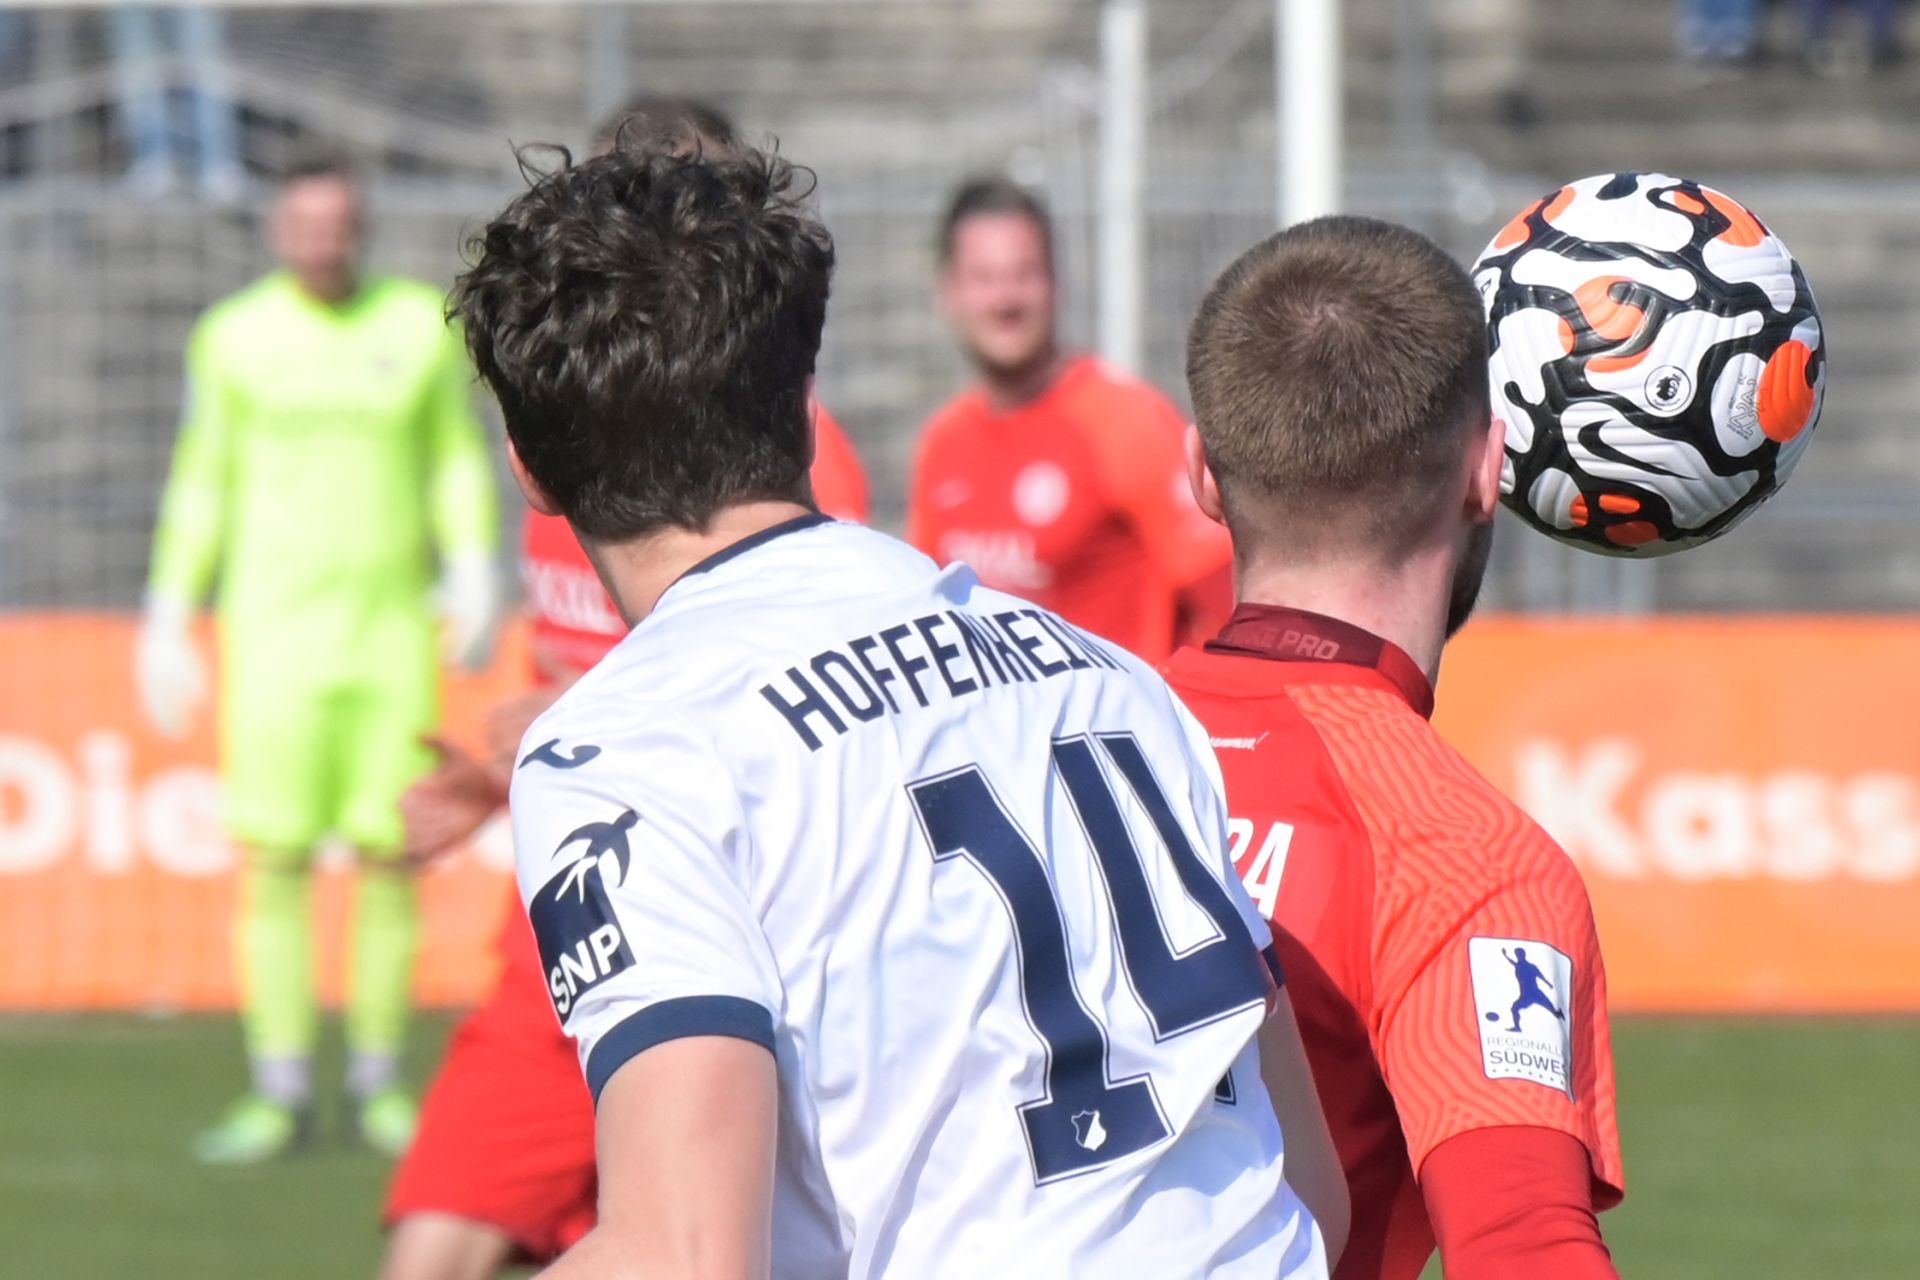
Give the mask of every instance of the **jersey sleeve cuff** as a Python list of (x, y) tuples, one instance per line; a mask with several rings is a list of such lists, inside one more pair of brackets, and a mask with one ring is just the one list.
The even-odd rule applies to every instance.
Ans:
[(774, 1046), (773, 1016), (764, 1006), (737, 996), (702, 995), (662, 1000), (626, 1018), (597, 1041), (587, 1057), (586, 1078), (596, 1105), (604, 1087), (620, 1066), (652, 1047), (671, 1040), (699, 1036), (721, 1036), (751, 1041), (773, 1052)]

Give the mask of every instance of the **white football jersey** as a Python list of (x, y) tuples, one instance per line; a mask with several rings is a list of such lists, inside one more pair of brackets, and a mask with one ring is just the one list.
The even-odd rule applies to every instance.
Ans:
[(1148, 666), (1025, 602), (984, 588), (964, 565), (942, 570), (903, 543), (861, 527), (807, 516), (738, 543), (681, 578), (622, 643), (529, 729), (511, 793), (519, 876), (556, 1007), (596, 1095), (622, 1063), (669, 1038), (712, 1034), (757, 1040), (775, 1053), (781, 1090), (773, 1273), (802, 1280), (830, 1277), (1318, 1277), (1326, 1273), (1320, 1232), (1282, 1177), (1283, 1145), (1252, 1044), (1271, 990), (1267, 930), (1232, 872), (1218, 770), (1202, 731)]

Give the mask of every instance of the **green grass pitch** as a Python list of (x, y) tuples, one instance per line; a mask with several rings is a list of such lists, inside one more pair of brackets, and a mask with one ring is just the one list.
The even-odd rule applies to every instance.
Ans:
[[(1842, 1276), (1857, 1280), (1920, 1275), (1920, 1020), (1698, 1020), (1620, 1018), (1616, 1037), (1629, 1202), (1602, 1220), (1624, 1275), (1638, 1280)], [(230, 1018), (0, 1017), (0, 1274), (62, 1279), (169, 1280), (269, 1277), (286, 1280), (371, 1276), (380, 1245), (374, 1219), (385, 1175), (382, 1162), (348, 1144), (328, 1106), (317, 1145), (299, 1158), (252, 1170), (201, 1170), (183, 1154), (189, 1134), (218, 1111), (239, 1084), (237, 1032)], [(424, 1078), (450, 1024), (437, 1017), (422, 1024), (412, 1059), (416, 1078)], [(338, 1061), (322, 1064), (322, 1079), (338, 1079)]]

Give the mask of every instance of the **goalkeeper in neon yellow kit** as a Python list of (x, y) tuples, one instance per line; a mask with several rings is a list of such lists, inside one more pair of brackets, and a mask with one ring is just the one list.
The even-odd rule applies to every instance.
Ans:
[[(394, 1153), (412, 1136), (414, 1104), (397, 1079), (418, 925), (412, 877), (400, 857), (399, 795), (430, 764), (420, 739), (438, 720), (438, 646), (467, 666), (485, 661), (496, 610), (496, 497), (484, 434), (472, 412), (470, 371), (437, 289), (407, 280), (360, 277), (361, 202), (354, 176), (339, 161), (315, 160), (289, 172), (272, 213), (271, 241), (283, 268), (213, 307), (198, 324), (188, 352), (187, 408), (161, 510), (138, 656), (138, 682), (150, 715), (165, 732), (183, 733), (206, 688), (188, 623), (217, 574), (221, 629), (220, 736), (229, 832), (245, 852), (237, 942), (252, 1090), (194, 1144), (200, 1159), (221, 1163), (264, 1159), (291, 1148), (303, 1134), (312, 1090), (309, 1065), (316, 1029), (309, 871), (316, 844), (331, 833), (353, 845), (358, 857), (346, 1016), (350, 1086), (364, 1139)], [(433, 599), (437, 555), (445, 628), (437, 627)]]

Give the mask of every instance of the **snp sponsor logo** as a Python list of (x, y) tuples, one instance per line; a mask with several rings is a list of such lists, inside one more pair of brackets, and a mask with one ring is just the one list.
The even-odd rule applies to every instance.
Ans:
[(1469, 940), (1469, 962), (1485, 1072), (1489, 1079), (1521, 1079), (1541, 1084), (1572, 1096), (1573, 966), (1568, 956), (1551, 946), (1535, 940), (1476, 936)]
[(1840, 773), (1790, 769), (1762, 773), (1649, 767), (1641, 746), (1629, 739), (1608, 737), (1575, 744), (1544, 738), (1521, 742), (1514, 756), (1515, 798), (1586, 870), (1617, 879), (1663, 877), (1687, 881), (1762, 879), (1809, 881), (1843, 877), (1873, 882), (1898, 882), (1920, 875), (1920, 779), (1893, 770)]
[(640, 818), (634, 810), (626, 810), (612, 821), (587, 823), (571, 832), (555, 850), (555, 857), (571, 852), (573, 857), (534, 895), (528, 910), (556, 1011), (564, 1025), (582, 994), (630, 966), (634, 961), (609, 892), (623, 883), (632, 859), (629, 834)]

